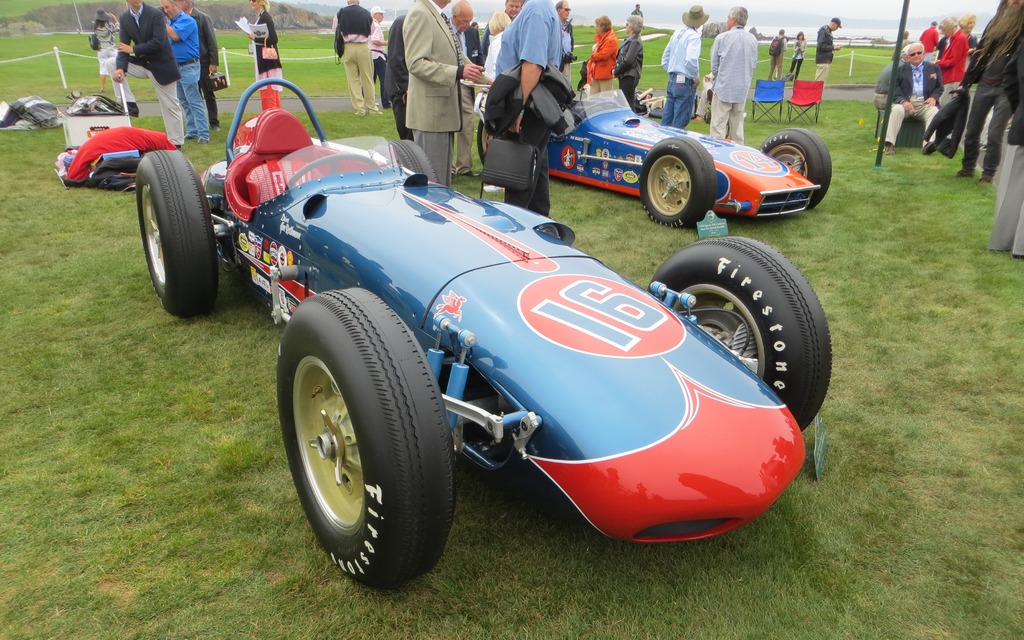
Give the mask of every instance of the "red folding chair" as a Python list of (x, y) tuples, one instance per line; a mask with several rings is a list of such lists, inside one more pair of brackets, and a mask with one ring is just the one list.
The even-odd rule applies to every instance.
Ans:
[[(788, 101), (788, 122), (793, 122), (794, 118), (805, 121), (809, 124), (817, 122), (823, 91), (824, 81), (804, 81), (796, 80), (793, 84), (793, 95)], [(811, 118), (813, 114), (813, 122)]]

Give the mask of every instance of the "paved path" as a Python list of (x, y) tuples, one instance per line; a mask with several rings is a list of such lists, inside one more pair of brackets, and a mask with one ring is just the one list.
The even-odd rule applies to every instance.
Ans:
[[(870, 85), (826, 85), (823, 96), (824, 100), (857, 100), (872, 101), (874, 96), (874, 87)], [(315, 111), (352, 111), (352, 106), (349, 97), (308, 97)], [(218, 100), (218, 108), (221, 115), (221, 122), (223, 128), (230, 124), (230, 117), (234, 114), (237, 104), (237, 99)], [(159, 104), (154, 101), (139, 103), (141, 115), (149, 116), (160, 116)], [(303, 111), (301, 103), (297, 98), (289, 98), (285, 96), (282, 100), (282, 104), (288, 111), (299, 112)], [(250, 110), (256, 112), (259, 108), (259, 96), (255, 95), (249, 100)], [(655, 94), (664, 94), (656, 91)]]

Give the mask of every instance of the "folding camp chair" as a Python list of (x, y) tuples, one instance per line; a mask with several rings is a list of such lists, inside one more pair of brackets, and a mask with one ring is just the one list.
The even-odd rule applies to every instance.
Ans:
[(782, 122), (782, 105), (784, 98), (785, 80), (756, 80), (754, 95), (752, 99), (752, 121), (756, 122), (760, 119), (767, 119), (771, 122)]
[(813, 123), (811, 118), (813, 114), (813, 122), (817, 122), (821, 105), (824, 81), (804, 81), (796, 80), (793, 84), (793, 94), (788, 103), (788, 122), (793, 122), (794, 118), (804, 120), (809, 124)]

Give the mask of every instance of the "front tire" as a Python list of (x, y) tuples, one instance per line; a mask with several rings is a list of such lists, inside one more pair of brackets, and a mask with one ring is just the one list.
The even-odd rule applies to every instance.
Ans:
[(181, 152), (160, 150), (147, 153), (138, 166), (136, 196), (140, 229), (148, 268), (155, 291), (163, 306), (170, 313), (179, 317), (189, 317), (210, 312), (216, 300), (218, 281), (218, 267), (213, 226), (208, 202), (199, 177), (192, 165)]
[(323, 292), (301, 303), (282, 335), (277, 368), (279, 413), (285, 448), (297, 493), (314, 534), (335, 563), (354, 580), (375, 588), (395, 588), (435, 567), (445, 546), (454, 515), (454, 446), (438, 387), (415, 338), (400, 318), (377, 297), (362, 289)]
[(701, 144), (686, 137), (676, 137), (656, 143), (644, 160), (640, 178), (640, 193), (643, 206), (649, 217), (660, 224), (674, 227), (687, 225), (692, 226), (705, 217), (706, 213), (712, 209), (716, 198), (717, 180), (713, 159)]
[(721, 342), (771, 387), (790, 410), (802, 430), (809, 425), (822, 405), (830, 382), (832, 356), (829, 328), (820, 302), (806, 278), (791, 261), (772, 247), (750, 239), (725, 237), (702, 240), (681, 249), (667, 259), (652, 277), (672, 289), (695, 295), (697, 302), (693, 311), (699, 325)]
[(829, 150), (822, 139), (812, 131), (800, 128), (783, 129), (769, 137), (760, 148), (761, 152), (788, 166), (821, 187), (812, 193), (807, 209), (814, 209), (825, 196), (829, 188), (832, 177), (832, 164)]

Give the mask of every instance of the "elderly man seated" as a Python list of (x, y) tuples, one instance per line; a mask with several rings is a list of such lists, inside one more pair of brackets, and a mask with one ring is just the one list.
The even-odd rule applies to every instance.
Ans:
[(938, 111), (939, 98), (943, 92), (942, 73), (937, 65), (924, 60), (924, 46), (920, 43), (912, 43), (906, 50), (904, 61), (896, 70), (897, 80), (890, 110), (890, 118), (885, 138), (884, 153), (892, 156), (895, 152), (894, 143), (905, 119), (909, 117), (922, 120), (926, 130)]

